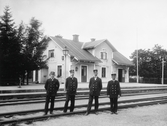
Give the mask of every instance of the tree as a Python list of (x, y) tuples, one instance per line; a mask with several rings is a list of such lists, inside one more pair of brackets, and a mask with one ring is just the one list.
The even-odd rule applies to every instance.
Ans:
[(158, 78), (160, 80), (161, 77), (162, 79), (162, 73), (161, 75), (162, 69), (162, 62), (163, 58), (165, 61), (167, 59), (166, 55), (167, 57), (167, 50), (163, 49), (162, 46), (156, 45), (155, 45), (152, 50), (153, 54), (153, 58), (154, 57), (152, 61), (154, 62), (153, 67), (156, 72), (155, 71), (154, 77)]
[(4, 15), (0, 17), (0, 84), (10, 84), (16, 82), (17, 85), (19, 80), (21, 76), (24, 84), (25, 73), (27, 73), (27, 85), (28, 83), (28, 77), (31, 71), (33, 70), (37, 70), (42, 68), (47, 67), (46, 63), (47, 62), (43, 60), (43, 55), (42, 57), (43, 52), (46, 48), (48, 41), (47, 37), (44, 36), (42, 31), (40, 29), (42, 23), (37, 20), (34, 18), (32, 18), (29, 25), (27, 26), (22, 23), (24, 22), (22, 22), (17, 29), (13, 20), (12, 21), (12, 16), (9, 7), (5, 7)]
[[(146, 50), (140, 49), (138, 51), (138, 62), (139, 72), (139, 76), (149, 76), (149, 72), (150, 68), (149, 70), (150, 64), (149, 65), (150, 59), (150, 50)], [(137, 75), (137, 69), (136, 71), (137, 65), (137, 57), (136, 53), (137, 55), (137, 50), (136, 50), (131, 54), (133, 55), (129, 58), (133, 59), (132, 62), (136, 65), (131, 67), (130, 68), (130, 75)]]
[(42, 30), (41, 32), (40, 28), (42, 24), (42, 23), (37, 20), (34, 18), (33, 17), (30, 21), (29, 27), (28, 25), (25, 29), (24, 31), (23, 28), (24, 30), (23, 26), (20, 25), (20, 30), (23, 34), (22, 35), (23, 45), (22, 52), (23, 56), (22, 61), (24, 64), (23, 66), (24, 68), (23, 72), (26, 72), (27, 74), (27, 85), (28, 83), (28, 77), (31, 71), (40, 69), (48, 66), (46, 64), (46, 61), (43, 60), (43, 52), (46, 48), (48, 43), (48, 41), (47, 37), (44, 36)]
[(0, 17), (0, 84), (10, 84), (15, 82), (18, 81), (18, 80), (20, 73), (19, 69), (20, 65), (20, 61), (18, 60), (20, 57), (21, 43), (19, 43), (18, 38), (17, 30), (14, 22), (12, 18), (12, 16), (10, 10), (8, 6), (6, 6), (4, 11), (4, 15)]
[[(139, 61), (138, 65), (139, 69), (139, 75), (140, 77), (149, 78), (157, 78), (158, 81), (160, 81), (162, 69), (162, 59), (163, 59), (167, 58), (166, 55), (167, 55), (167, 51), (160, 46), (159, 45), (155, 45), (152, 49), (153, 50), (147, 49), (149, 50), (144, 50), (142, 49), (138, 50), (138, 62)], [(136, 70), (137, 66), (137, 58), (136, 53), (137, 55), (136, 51), (137, 51), (136, 49), (132, 54), (131, 57), (130, 57), (135, 65), (135, 66), (130, 67), (130, 75), (134, 75), (133, 76), (137, 74)]]

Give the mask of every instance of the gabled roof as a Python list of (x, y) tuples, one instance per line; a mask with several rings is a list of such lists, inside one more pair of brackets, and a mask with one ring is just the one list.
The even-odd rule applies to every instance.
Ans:
[(99, 45), (104, 42), (106, 42), (113, 52), (113, 62), (114, 62), (118, 65), (132, 66), (133, 64), (132, 62), (116, 50), (114, 46), (106, 39), (93, 41), (91, 42), (82, 43), (84, 42), (78, 42), (71, 40), (66, 39), (59, 37), (50, 37), (51, 40), (55, 42), (56, 42), (63, 50), (65, 46), (67, 47), (69, 51), (69, 55), (74, 57), (77, 61), (81, 61), (94, 62), (101, 62), (101, 60), (100, 60), (96, 57), (91, 54), (88, 50), (90, 49), (94, 49), (95, 48)]
[(98, 40), (90, 42), (88, 42), (84, 43), (83, 48), (84, 49), (89, 49), (94, 48), (106, 40), (104, 39), (102, 40)]
[(106, 42), (112, 50), (113, 51), (117, 51), (113, 45), (106, 39), (102, 39), (104, 40), (98, 40), (90, 42), (88, 42), (84, 43), (83, 47), (81, 48), (86, 49), (91, 49), (95, 48), (99, 45), (104, 42)]
[(117, 51), (115, 52), (113, 52), (113, 61), (118, 65), (131, 66), (135, 65), (128, 59), (120, 53)]
[(118, 65), (132, 66), (134, 64), (132, 62), (116, 50), (116, 48), (106, 39), (102, 39), (104, 40), (95, 40), (97, 41), (88, 42), (84, 43), (83, 47), (81, 48), (86, 49), (91, 49), (95, 48), (99, 45), (104, 42), (106, 42), (106, 45), (107, 43), (113, 52), (113, 61)]
[(90, 53), (88, 52), (90, 51), (84, 50), (82, 48), (83, 42), (76, 42), (72, 40), (65, 39), (60, 37), (50, 37), (51, 39), (52, 40), (58, 44), (63, 50), (65, 46), (67, 47), (69, 51), (69, 55), (74, 56), (76, 60), (77, 59), (78, 61), (82, 61), (95, 62), (102, 62), (96, 57), (95, 57)]

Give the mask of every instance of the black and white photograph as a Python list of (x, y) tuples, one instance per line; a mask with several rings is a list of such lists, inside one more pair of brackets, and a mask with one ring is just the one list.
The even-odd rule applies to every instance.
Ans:
[(108, 126), (167, 126), (167, 0), (0, 0), (0, 126)]

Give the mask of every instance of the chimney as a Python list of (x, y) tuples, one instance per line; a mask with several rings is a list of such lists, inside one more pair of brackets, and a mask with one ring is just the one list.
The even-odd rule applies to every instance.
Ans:
[(75, 34), (73, 36), (73, 41), (78, 42), (79, 42), (79, 37), (78, 39), (79, 35)]
[(91, 42), (95, 41), (95, 38), (91, 38)]

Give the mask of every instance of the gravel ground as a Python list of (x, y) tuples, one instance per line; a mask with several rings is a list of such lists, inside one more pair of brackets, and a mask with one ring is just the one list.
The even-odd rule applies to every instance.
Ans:
[(118, 115), (112, 114), (111, 115), (109, 111), (101, 112), (99, 112), (99, 115), (91, 114), (87, 116), (82, 115), (78, 115), (63, 117), (50, 119), (43, 121), (38, 121), (28, 125), (29, 124), (21, 124), (18, 126), (105, 126), (109, 125), (118, 126), (167, 126), (167, 104), (162, 104), (164, 105), (157, 105), (141, 107), (125, 109), (118, 111)]

